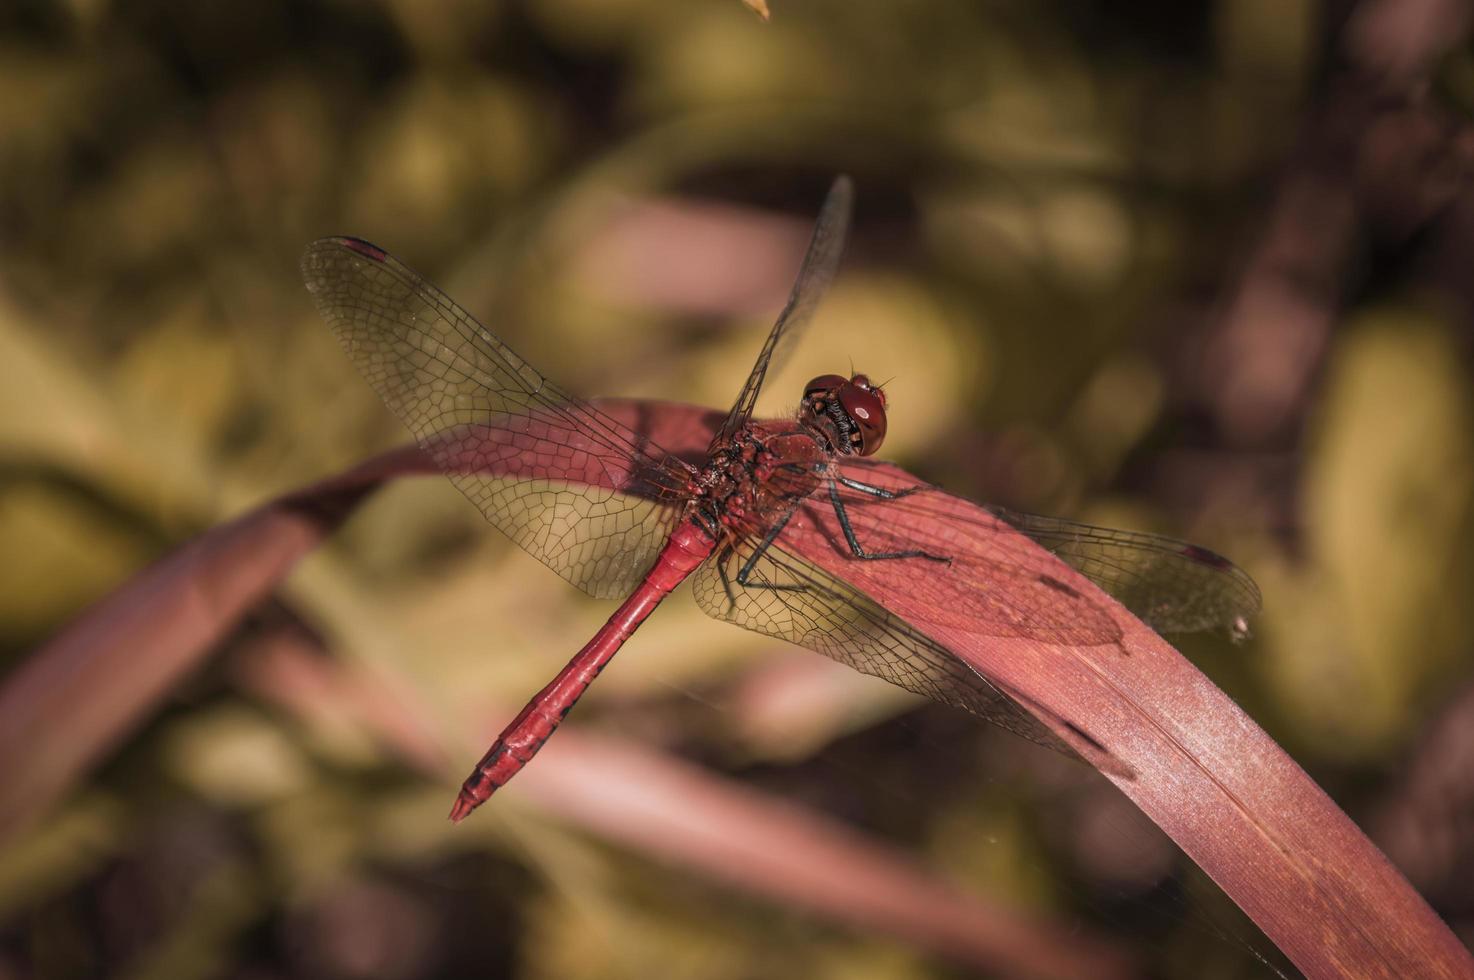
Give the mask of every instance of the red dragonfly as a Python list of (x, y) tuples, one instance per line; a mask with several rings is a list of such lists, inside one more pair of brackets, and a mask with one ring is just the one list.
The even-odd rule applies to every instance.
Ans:
[(716, 427), (705, 455), (693, 462), (664, 451), (613, 408), (579, 399), (551, 383), (448, 297), (377, 246), (350, 237), (325, 238), (310, 245), (301, 262), (306, 283), (322, 315), (368, 381), (461, 491), (505, 534), (591, 596), (624, 599), (606, 624), (504, 730), (461, 788), (449, 818), (458, 823), (528, 763), (592, 681), (661, 600), (690, 575), (700, 608), (714, 617), (805, 646), (915, 692), (963, 708), (1035, 741), (1069, 751), (1033, 714), (913, 623), (887, 611), (869, 586), (880, 573), (881, 593), (924, 594), (933, 620), (987, 635), (1027, 637), (1063, 645), (1114, 643), (1120, 630), (1095, 601), (1049, 573), (1051, 555), (1075, 567), (1160, 631), (1227, 628), (1241, 634), (1261, 599), (1248, 575), (1213, 552), (1156, 535), (1112, 530), (1001, 510), (936, 506), (945, 491), (871, 459), (886, 435), (886, 393), (863, 374), (818, 376), (806, 386), (795, 418), (757, 421), (752, 415), (765, 375), (790, 350), (837, 272), (854, 196), (849, 179), (840, 177), (825, 201), (794, 288), (733, 407)]

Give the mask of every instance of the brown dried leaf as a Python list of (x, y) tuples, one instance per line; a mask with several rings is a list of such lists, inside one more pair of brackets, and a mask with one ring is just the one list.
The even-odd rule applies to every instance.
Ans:
[(771, 16), (766, 0), (743, 0), (743, 3), (756, 13), (764, 22), (769, 21)]

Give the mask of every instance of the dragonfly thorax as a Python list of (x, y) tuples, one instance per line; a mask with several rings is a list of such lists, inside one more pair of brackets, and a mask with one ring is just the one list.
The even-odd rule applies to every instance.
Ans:
[(820, 473), (833, 453), (824, 446), (824, 438), (805, 425), (773, 420), (743, 424), (724, 445), (712, 451), (706, 466), (692, 480), (688, 515), (715, 536), (721, 534), (721, 528), (741, 536), (760, 532), (820, 488)]
[(870, 456), (878, 450), (885, 437), (887, 425), (885, 395), (880, 387), (871, 383), (866, 375), (856, 374), (849, 378), (832, 374), (815, 377), (805, 388), (804, 399), (798, 414), (801, 423), (819, 432), (837, 453)]

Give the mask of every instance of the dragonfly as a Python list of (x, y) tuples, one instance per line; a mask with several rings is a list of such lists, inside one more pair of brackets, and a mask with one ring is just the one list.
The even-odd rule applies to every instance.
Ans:
[[(1078, 754), (1010, 692), (928, 635), (928, 624), (1074, 647), (1115, 643), (1122, 632), (1101, 600), (1064, 582), (1056, 563), (1065, 562), (1162, 633), (1223, 628), (1241, 635), (1262, 601), (1250, 576), (1209, 550), (1150, 533), (1117, 530), (971, 504), (874, 457), (888, 431), (885, 388), (862, 373), (820, 375), (805, 385), (797, 412), (786, 420), (753, 418), (765, 377), (790, 353), (836, 275), (851, 221), (853, 182), (840, 176), (824, 202), (794, 286), (730, 411), (707, 413), (707, 450), (683, 455), (662, 449), (629, 411), (574, 396), (547, 379), (450, 298), (379, 247), (351, 236), (320, 239), (307, 248), (301, 264), (308, 291), (351, 360), (426, 452), (492, 524), (574, 586), (595, 597), (623, 600), (608, 621), (504, 729), (463, 783), (449, 817), (458, 823), (527, 765), (609, 661), (664, 598), (689, 577), (698, 606), (715, 618), (803, 646), (1068, 754)], [(885, 606), (886, 595), (905, 595), (927, 612), (902, 618)]]

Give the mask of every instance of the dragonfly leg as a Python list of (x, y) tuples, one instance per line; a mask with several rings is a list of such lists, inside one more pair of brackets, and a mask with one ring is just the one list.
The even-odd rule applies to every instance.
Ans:
[(859, 483), (843, 477), (837, 477), (828, 484), (830, 498), (853, 557), (860, 560), (886, 560), (910, 558), (921, 558), (951, 564), (951, 558), (932, 554), (920, 549), (891, 552), (870, 553), (865, 551), (856, 537), (843, 502), (839, 495), (838, 486), (841, 482), (852, 489), (872, 494), (880, 499), (898, 499), (924, 487), (905, 491), (892, 491)]
[(713, 518), (699, 509), (695, 509), (693, 516), (693, 521), (710, 535), (714, 538), (719, 538), (721, 529), (719, 523)]
[(885, 500), (892, 500), (899, 499), (933, 488), (926, 486), (918, 486), (897, 490), (892, 490), (868, 484), (842, 476), (837, 476), (833, 480), (851, 489)]
[(714, 560), (719, 577), (728, 600), (729, 609), (736, 609), (736, 599), (726, 565), (734, 550), (731, 546), (727, 546)]
[(736, 576), (737, 583), (743, 587), (773, 591), (806, 591), (807, 586), (800, 584), (787, 584), (757, 583), (750, 581), (751, 574), (758, 561), (763, 557), (792, 518), (794, 512), (791, 511), (778, 520), (760, 544), (746, 560)]

